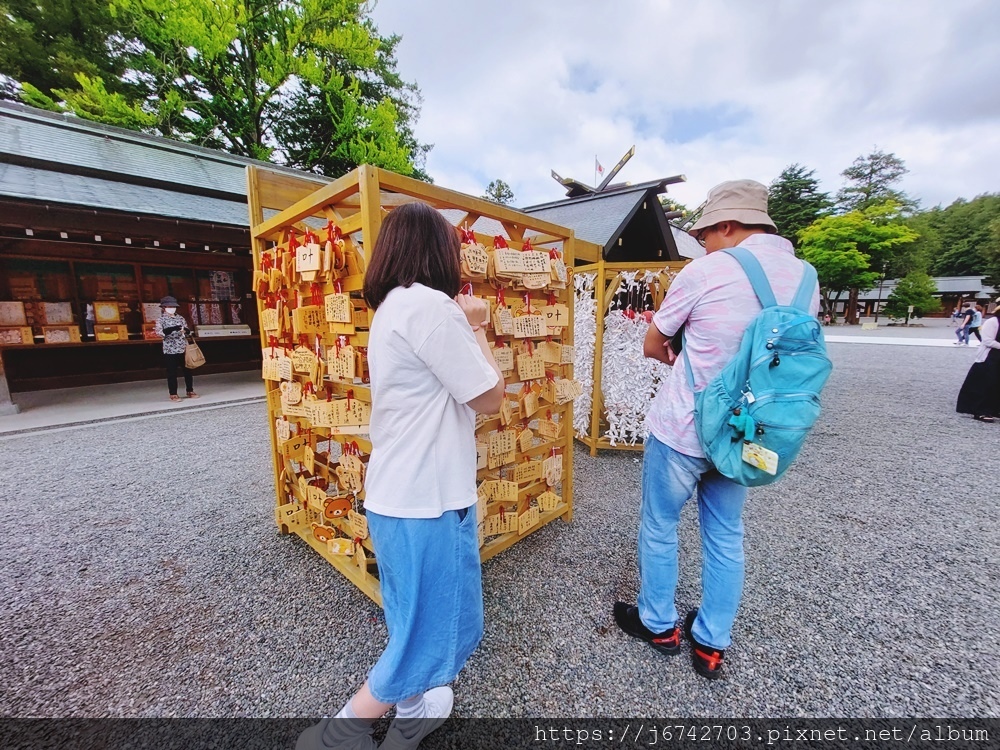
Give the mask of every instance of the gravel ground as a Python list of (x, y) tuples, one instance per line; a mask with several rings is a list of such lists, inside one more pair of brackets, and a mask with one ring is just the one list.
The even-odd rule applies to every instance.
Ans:
[[(456, 716), (636, 716), (796, 717), (997, 716), (1000, 712), (1000, 652), (995, 475), (998, 467), (990, 442), (1000, 438), (1000, 428), (954, 414), (954, 398), (971, 358), (950, 349), (835, 344), (830, 347), (837, 368), (825, 394), (825, 413), (797, 465), (778, 485), (753, 491), (747, 510), (747, 589), (727, 660), (728, 678), (712, 684), (692, 673), (687, 653), (667, 658), (616, 631), (609, 612), (615, 598), (634, 598), (640, 463), (635, 453), (576, 454), (576, 520), (553, 523), (485, 565), (487, 636), (456, 684)], [(276, 534), (263, 405), (253, 404), (1, 440), (0, 505), (9, 528), (0, 551), (0, 715), (25, 717), (309, 717), (335, 711), (363, 679), (387, 637), (380, 611), (297, 538)], [(700, 563), (693, 503), (682, 521), (680, 611), (696, 604)]]

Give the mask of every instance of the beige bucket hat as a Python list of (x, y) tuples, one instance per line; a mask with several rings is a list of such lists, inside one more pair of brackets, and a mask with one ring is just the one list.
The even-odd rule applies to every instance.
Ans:
[(777, 231), (776, 225), (767, 213), (768, 191), (766, 186), (753, 180), (745, 179), (724, 182), (712, 188), (709, 192), (707, 201), (701, 217), (687, 232), (694, 237), (700, 230), (717, 224), (724, 221), (735, 221), (745, 225), (756, 225), (768, 227), (773, 233)]

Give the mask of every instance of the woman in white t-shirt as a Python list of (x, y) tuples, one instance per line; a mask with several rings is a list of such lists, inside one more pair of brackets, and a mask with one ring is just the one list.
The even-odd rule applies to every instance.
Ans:
[(454, 697), (449, 687), (483, 636), (483, 605), (476, 510), (475, 412), (494, 414), (500, 410), (505, 385), (484, 333), (489, 311), (485, 300), (460, 294), (460, 245), (457, 231), (440, 213), (424, 203), (408, 203), (393, 210), (384, 221), (365, 276), (364, 297), (376, 312), (371, 326), (368, 351), (372, 400), (370, 435), (373, 448), (365, 480), (365, 508), (378, 566), (389, 643), (361, 688), (332, 720), (326, 720), (304, 732), (298, 747), (374, 748), (371, 724), (396, 704), (397, 713), (381, 749), (416, 748), (422, 738), (442, 724), (451, 712)]

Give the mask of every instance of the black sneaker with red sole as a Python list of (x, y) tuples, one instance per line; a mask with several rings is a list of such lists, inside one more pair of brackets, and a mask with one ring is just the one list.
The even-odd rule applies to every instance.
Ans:
[(637, 607), (623, 602), (615, 602), (613, 610), (614, 619), (619, 628), (627, 634), (650, 644), (654, 649), (663, 654), (673, 656), (680, 653), (681, 631), (679, 625), (661, 633), (654, 633), (645, 626), (640, 619)]
[(695, 671), (700, 675), (708, 679), (713, 680), (721, 678), (725, 651), (706, 646), (698, 642), (693, 636), (692, 632), (693, 624), (698, 614), (698, 609), (689, 611), (684, 620), (684, 633), (691, 645), (692, 651), (692, 664)]

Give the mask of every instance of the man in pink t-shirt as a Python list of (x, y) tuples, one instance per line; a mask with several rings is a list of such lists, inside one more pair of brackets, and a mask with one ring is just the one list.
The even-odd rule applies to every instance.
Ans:
[[(731, 630), (742, 594), (744, 566), (742, 509), (748, 489), (720, 475), (705, 457), (694, 424), (694, 394), (689, 385), (686, 370), (690, 366), (696, 389), (702, 390), (738, 352), (746, 328), (762, 309), (750, 282), (735, 258), (715, 251), (739, 246), (750, 251), (762, 266), (779, 304), (790, 304), (806, 270), (789, 241), (777, 235), (775, 225), (767, 213), (767, 187), (750, 179), (722, 183), (711, 190), (701, 218), (688, 230), (706, 249), (706, 255), (689, 263), (675, 278), (650, 326), (644, 342), (644, 355), (673, 366), (673, 371), (653, 401), (647, 418), (650, 434), (645, 444), (638, 552), (641, 584), (636, 607), (620, 601), (614, 605), (614, 619), (624, 632), (645, 641), (665, 655), (679, 654), (682, 629), (692, 646), (692, 664), (698, 673), (710, 679), (720, 678), (725, 651), (731, 643)], [(681, 508), (697, 492), (703, 556), (701, 605), (679, 623), (674, 597), (677, 584), (677, 529)], [(819, 310), (818, 284), (809, 311), (814, 316)], [(686, 356), (676, 357), (682, 341)]]

